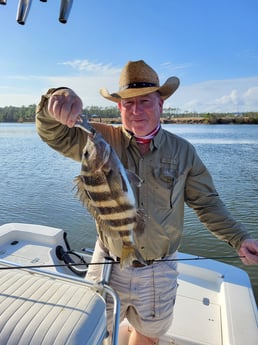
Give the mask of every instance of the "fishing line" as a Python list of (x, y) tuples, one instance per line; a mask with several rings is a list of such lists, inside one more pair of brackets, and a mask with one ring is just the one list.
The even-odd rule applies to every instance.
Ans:
[[(87, 267), (91, 265), (107, 265), (120, 264), (120, 262), (119, 261), (115, 261), (111, 258), (110, 257), (110, 261), (102, 262), (79, 263), (77, 263), (57, 264), (41, 265), (37, 265), (15, 266), (0, 267), (0, 270), (24, 269), (46, 268), (64, 267), (79, 266), (87, 266)], [(187, 258), (165, 259), (161, 259), (153, 260), (153, 264), (154, 262), (169, 261), (189, 261), (208, 260), (212, 260), (227, 259), (232, 260), (241, 258), (245, 258), (245, 256), (240, 256), (237, 255), (233, 256), (222, 256), (206, 257), (202, 257), (196, 256), (192, 258)]]

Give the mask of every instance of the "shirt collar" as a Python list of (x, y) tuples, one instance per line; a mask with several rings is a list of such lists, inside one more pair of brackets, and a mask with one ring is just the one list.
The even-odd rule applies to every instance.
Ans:
[[(161, 125), (159, 132), (156, 135), (152, 140), (150, 144), (150, 149), (153, 150), (154, 148), (158, 148), (160, 146), (162, 135), (164, 130), (163, 129)], [(127, 148), (133, 140), (134, 141), (136, 145), (136, 141), (132, 133), (127, 130), (122, 126), (122, 130), (125, 140), (125, 144)]]
[(130, 144), (130, 143), (134, 138), (132, 133), (131, 133), (122, 126), (122, 132), (124, 136), (125, 140), (125, 144), (127, 148)]
[(161, 139), (164, 131), (162, 127), (163, 126), (161, 126), (159, 131), (155, 137), (153, 139), (151, 143), (151, 150), (153, 145), (153, 148), (157, 148), (157, 150), (160, 146), (161, 144)]

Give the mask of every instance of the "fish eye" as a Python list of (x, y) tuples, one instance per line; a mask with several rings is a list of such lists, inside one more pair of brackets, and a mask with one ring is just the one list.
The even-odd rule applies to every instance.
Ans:
[(85, 156), (83, 157), (87, 159), (89, 157), (89, 153), (90, 152), (86, 151), (82, 154)]

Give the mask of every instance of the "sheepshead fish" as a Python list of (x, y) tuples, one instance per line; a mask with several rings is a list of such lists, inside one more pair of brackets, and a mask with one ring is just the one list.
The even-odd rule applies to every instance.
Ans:
[(113, 148), (106, 142), (102, 136), (84, 120), (77, 122), (76, 126), (80, 127), (88, 132), (87, 142), (84, 148), (82, 157), (81, 174), (74, 179), (77, 187), (77, 195), (84, 205), (95, 219), (100, 229), (108, 236), (115, 238), (121, 237), (122, 243), (122, 251), (119, 264), (123, 267), (130, 265), (135, 258), (143, 260), (135, 247), (133, 235), (134, 231), (141, 231), (144, 226), (144, 215), (136, 209), (134, 195), (129, 180), (140, 186), (141, 181), (139, 177), (125, 169)]

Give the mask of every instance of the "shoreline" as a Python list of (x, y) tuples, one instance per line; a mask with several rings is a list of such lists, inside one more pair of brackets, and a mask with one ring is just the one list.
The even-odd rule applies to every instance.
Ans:
[[(161, 117), (161, 123), (164, 124), (207, 124), (211, 125), (230, 124), (237, 124), (242, 125), (240, 124), (258, 125), (258, 118), (256, 117), (243, 116), (239, 117), (220, 117), (212, 116), (206, 117), (196, 116), (194, 117), (172, 117), (174, 118)], [(107, 124), (121, 124), (121, 120), (120, 117), (106, 117), (96, 116), (89, 119), (89, 122), (99, 122)], [(17, 123), (21, 124), (26, 123), (36, 123), (31, 119), (21, 121), (21, 119), (17, 121), (0, 121), (0, 123)]]
[[(230, 117), (220, 118), (190, 117), (180, 117), (168, 119), (168, 118), (161, 117), (161, 123), (164, 124), (208, 124), (212, 125), (227, 124), (258, 124), (258, 119), (256, 118), (244, 117)], [(121, 124), (120, 118), (116, 117), (114, 118), (94, 117), (93, 119), (89, 119), (89, 122), (100, 122), (108, 124)]]

